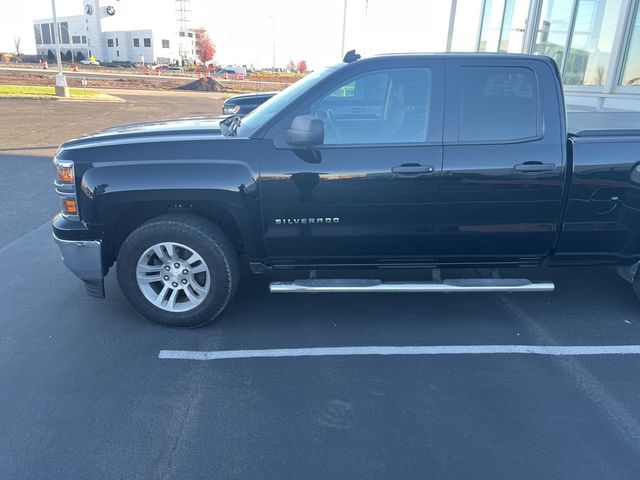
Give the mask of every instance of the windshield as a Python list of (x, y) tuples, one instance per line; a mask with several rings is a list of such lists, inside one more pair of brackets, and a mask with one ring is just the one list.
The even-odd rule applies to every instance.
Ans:
[(312, 73), (291, 85), (261, 105), (242, 119), (238, 134), (245, 137), (267, 122), (286, 107), (297, 98), (330, 74), (336, 70), (334, 68), (328, 67)]

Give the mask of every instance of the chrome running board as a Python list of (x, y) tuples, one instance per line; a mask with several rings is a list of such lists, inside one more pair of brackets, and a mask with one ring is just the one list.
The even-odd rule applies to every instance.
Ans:
[(480, 279), (452, 279), (435, 282), (385, 282), (375, 279), (305, 279), (288, 282), (271, 282), (269, 288), (271, 293), (339, 293), (388, 292), (415, 292), (426, 293), (430, 292), (441, 293), (464, 292), (544, 292), (553, 291), (555, 287), (551, 282), (533, 283), (526, 279), (504, 279), (496, 278)]

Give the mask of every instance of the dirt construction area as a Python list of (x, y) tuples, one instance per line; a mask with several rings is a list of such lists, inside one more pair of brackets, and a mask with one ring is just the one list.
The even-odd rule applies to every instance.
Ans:
[[(232, 94), (236, 92), (269, 91), (278, 91), (283, 89), (296, 79), (285, 78), (261, 76), (244, 80), (224, 79), (220, 77), (215, 78), (207, 76), (201, 77), (194, 74), (170, 75), (164, 74), (160, 75), (152, 74), (148, 76), (139, 71), (103, 71), (81, 70), (77, 72), (65, 72), (69, 87), (82, 87), (83, 78), (87, 83), (87, 88), (121, 89), (142, 90), (184, 90), (226, 92)], [(0, 85), (54, 86), (55, 82), (54, 78), (56, 73), (55, 69), (44, 70), (21, 68), (8, 68), (0, 67)]]

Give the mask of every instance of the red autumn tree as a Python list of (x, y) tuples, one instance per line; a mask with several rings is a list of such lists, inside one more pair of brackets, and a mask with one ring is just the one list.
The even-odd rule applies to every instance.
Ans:
[(196, 55), (202, 63), (206, 63), (212, 60), (216, 52), (215, 45), (211, 40), (207, 31), (204, 27), (194, 29), (195, 37), (195, 51)]
[(300, 60), (298, 63), (297, 68), (298, 72), (302, 74), (306, 72), (307, 71), (307, 67), (306, 60)]

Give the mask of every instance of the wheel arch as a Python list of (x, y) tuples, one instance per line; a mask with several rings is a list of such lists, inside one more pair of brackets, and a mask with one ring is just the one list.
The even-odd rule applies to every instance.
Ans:
[(151, 161), (147, 162), (131, 161), (90, 168), (83, 173), (78, 201), (81, 216), (86, 223), (100, 232), (105, 246), (105, 265), (109, 266), (115, 261), (120, 247), (129, 234), (145, 222), (160, 215), (174, 212), (197, 215), (206, 219), (219, 226), (229, 238), (240, 255), (260, 257), (263, 250), (261, 238), (262, 225), (256, 176), (247, 163), (238, 161), (170, 162)]
[(252, 230), (254, 227), (246, 212), (237, 212), (229, 205), (223, 202), (215, 202), (185, 199), (177, 201), (162, 201), (124, 202), (111, 205), (103, 217), (103, 230), (105, 262), (108, 267), (116, 260), (120, 248), (127, 237), (141, 225), (153, 219), (169, 213), (198, 216), (205, 219), (218, 226), (230, 240), (239, 256), (255, 256), (259, 247), (253, 239), (257, 238)]

